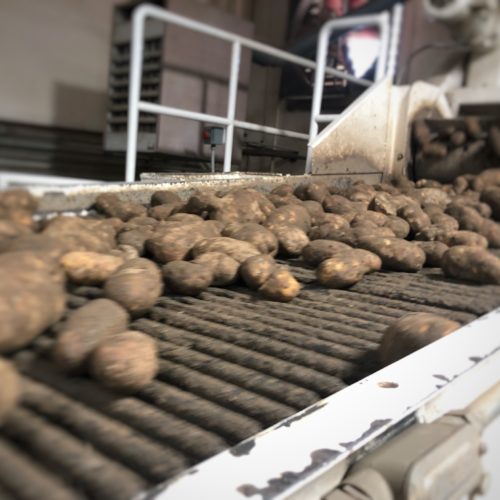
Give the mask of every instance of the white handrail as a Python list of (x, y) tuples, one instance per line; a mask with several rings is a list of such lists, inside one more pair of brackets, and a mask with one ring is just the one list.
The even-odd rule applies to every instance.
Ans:
[(319, 127), (318, 123), (325, 121), (324, 117), (329, 115), (321, 115), (321, 107), (323, 96), (325, 74), (328, 74), (328, 68), (326, 65), (328, 44), (333, 31), (365, 25), (372, 26), (378, 26), (380, 35), (380, 42), (379, 55), (376, 67), (375, 80), (378, 81), (384, 77), (387, 66), (388, 49), (389, 41), (389, 14), (386, 12), (374, 15), (358, 16), (342, 19), (334, 19), (325, 23), (322, 27), (319, 34), (316, 58), (316, 67), (309, 132), (309, 138), (305, 170), (306, 174), (311, 172), (312, 160), (312, 142), (318, 133)]
[[(235, 119), (235, 110), (240, 57), (242, 46), (309, 69), (317, 69), (317, 62), (296, 55), (256, 41), (191, 19), (150, 4), (142, 4), (135, 8), (132, 19), (131, 54), (128, 106), (128, 120), (126, 166), (126, 182), (134, 182), (136, 173), (137, 140), (140, 111), (178, 117), (226, 126), (226, 139), (223, 172), (231, 172), (231, 165), (234, 131), (235, 127), (305, 140), (311, 140), (308, 134), (256, 124)], [(232, 44), (227, 115), (224, 117), (141, 101), (140, 96), (142, 73), (142, 57), (144, 45), (144, 27), (147, 17), (180, 26), (224, 40)], [(338, 77), (368, 87), (373, 83), (323, 65), (321, 70), (323, 81), (325, 74)], [(347, 26), (354, 26), (360, 24), (361, 16), (354, 22), (342, 23), (346, 20), (336, 20), (329, 23), (338, 23), (333, 25), (339, 28), (341, 24)]]

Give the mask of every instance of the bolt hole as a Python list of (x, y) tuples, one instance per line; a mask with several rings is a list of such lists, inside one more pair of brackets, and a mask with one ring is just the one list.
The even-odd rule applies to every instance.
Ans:
[(378, 386), (382, 388), (398, 388), (399, 386), (399, 384), (392, 382), (383, 381), (378, 383)]

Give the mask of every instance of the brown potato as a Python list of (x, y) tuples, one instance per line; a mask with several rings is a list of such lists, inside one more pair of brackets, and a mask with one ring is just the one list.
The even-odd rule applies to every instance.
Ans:
[(381, 227), (385, 225), (388, 218), (385, 214), (371, 210), (367, 210), (366, 212), (356, 215), (351, 222), (351, 227), (355, 227), (360, 225), (362, 226), (366, 224), (371, 224), (377, 227)]
[(389, 194), (385, 192), (377, 192), (370, 204), (368, 208), (373, 211), (379, 212), (388, 215), (397, 215), (398, 205), (394, 199), (394, 197)]
[(422, 241), (440, 241), (444, 240), (444, 235), (448, 232), (440, 226), (432, 225), (424, 228), (420, 231), (415, 234), (415, 240)]
[(358, 238), (358, 246), (374, 253), (379, 256), (382, 260), (383, 267), (389, 269), (397, 271), (415, 272), (421, 269), (426, 259), (424, 251), (412, 243), (408, 241), (395, 238), (388, 238), (377, 236), (366, 236)]
[(473, 208), (469, 206), (465, 206), (460, 204), (451, 203), (446, 209), (446, 213), (448, 214), (457, 220), (459, 224), (459, 229), (476, 232), (480, 231), (484, 220), (482, 216)]
[(318, 239), (311, 242), (302, 249), (302, 258), (304, 262), (313, 267), (317, 267), (322, 261), (335, 256), (340, 253), (347, 252), (351, 252), (354, 250), (348, 245), (338, 241)]
[(148, 209), (148, 216), (157, 220), (166, 220), (173, 215), (176, 214), (183, 205), (181, 204), (169, 203), (171, 204), (162, 204), (153, 206)]
[(364, 213), (366, 210), (365, 204), (361, 204), (358, 202), (354, 202), (340, 195), (327, 195), (323, 201), (323, 208), (325, 212), (336, 214), (341, 216), (346, 219), (350, 223), (356, 215)]
[(485, 188), (491, 186), (500, 186), (500, 168), (491, 168), (483, 171), (475, 178), (481, 180)]
[(0, 324), (0, 353), (9, 352), (16, 350), (28, 344), (51, 325), (60, 319), (63, 314), (65, 306), (65, 294), (61, 270), (55, 267), (53, 259), (47, 261), (37, 253), (25, 252), (3, 254), (0, 257), (0, 314), (2, 320)]
[(329, 239), (328, 234), (333, 231), (333, 232), (340, 231), (345, 231), (349, 229), (349, 224), (346, 219), (336, 214), (324, 214), (329, 217), (325, 217), (325, 222), (317, 226), (312, 228), (309, 233), (311, 239)]
[(293, 205), (295, 204), (302, 205), (305, 203), (293, 195), (284, 196), (280, 196), (276, 194), (271, 194), (266, 198), (272, 203), (275, 208), (278, 208), (287, 205)]
[(301, 287), (299, 283), (285, 266), (279, 266), (258, 290), (266, 299), (282, 302), (289, 302), (299, 294)]
[(118, 232), (125, 231), (139, 227), (155, 227), (158, 223), (157, 219), (147, 216), (139, 216), (131, 219), (124, 223)]
[(325, 197), (329, 194), (329, 190), (327, 184), (323, 182), (319, 181), (313, 181), (311, 182), (307, 182), (300, 184), (295, 188), (294, 193), (295, 196), (302, 200), (313, 200), (322, 203)]
[(277, 239), (279, 246), (278, 252), (281, 256), (288, 257), (299, 257), (304, 247), (309, 243), (309, 239), (306, 233), (300, 228), (296, 226), (288, 224), (282, 224), (280, 225), (276, 225), (272, 227), (272, 231)]
[(444, 233), (438, 240), (443, 242), (449, 246), (460, 246), (464, 245), (469, 246), (478, 246), (482, 248), (488, 248), (488, 243), (487, 239), (483, 236), (477, 233), (469, 231), (453, 231)]
[(313, 228), (310, 233), (310, 239), (313, 240), (322, 239), (342, 242), (350, 246), (356, 246), (357, 239), (353, 232), (353, 228), (348, 227), (345, 229), (337, 229), (329, 224), (324, 224), (320, 226)]
[(500, 284), (500, 260), (485, 249), (477, 246), (454, 246), (445, 253), (442, 259), (442, 270), (446, 276), (482, 284)]
[(369, 273), (381, 270), (382, 265), (382, 261), (380, 257), (374, 253), (363, 249), (354, 249), (352, 252), (353, 254), (358, 260), (361, 265), (365, 267), (365, 272)]
[(2, 358), (0, 358), (0, 378), (1, 382), (0, 399), (0, 427), (12, 411), (17, 405), (21, 398), (21, 379), (16, 369), (13, 364)]
[(276, 255), (278, 248), (278, 239), (270, 230), (256, 223), (231, 223), (224, 228), (222, 232), (222, 236), (227, 236), (239, 240), (248, 242), (252, 244), (263, 254), (268, 253), (272, 255)]
[(459, 229), (459, 222), (455, 218), (442, 212), (438, 214), (432, 214), (430, 217), (432, 224), (446, 231), (453, 231)]
[(0, 208), (7, 209), (7, 210), (14, 209), (18, 209), (25, 210), (32, 213), (37, 209), (38, 203), (37, 199), (26, 190), (17, 188), (9, 189), (0, 193)]
[(182, 204), (183, 202), (179, 195), (173, 191), (162, 190), (164, 191), (156, 191), (152, 194), (150, 202), (151, 206), (167, 205), (172, 204)]
[(429, 204), (436, 205), (444, 209), (448, 204), (451, 200), (450, 196), (443, 190), (436, 187), (422, 187), (424, 188), (417, 189), (413, 191), (415, 197), (423, 207)]
[(195, 296), (206, 290), (211, 285), (213, 278), (213, 274), (211, 268), (198, 262), (194, 261), (190, 262), (186, 261), (171, 261), (161, 268), (167, 290), (178, 294)]
[(211, 271), (213, 276), (212, 282), (212, 286), (227, 286), (237, 281), (240, 263), (231, 257), (223, 253), (217, 252), (208, 252), (197, 257), (193, 262), (202, 265)]
[(57, 365), (66, 371), (79, 372), (84, 368), (90, 354), (102, 341), (111, 336), (127, 329), (129, 317), (125, 309), (115, 302), (104, 298), (94, 300), (89, 302), (72, 313), (59, 333), (53, 348), (52, 355)]
[(187, 213), (202, 216), (206, 215), (210, 212), (217, 210), (218, 208), (222, 206), (222, 202), (220, 198), (215, 195), (215, 193), (207, 192), (198, 192), (193, 193), (187, 202), (185, 209)]
[(154, 236), (155, 232), (154, 228), (150, 226), (137, 226), (134, 228), (126, 230), (122, 230), (116, 239), (119, 245), (124, 245), (131, 246), (136, 249), (139, 255), (144, 255), (146, 248), (146, 241)]
[(385, 330), (379, 350), (380, 361), (384, 365), (388, 365), (457, 330), (461, 325), (456, 322), (434, 314), (418, 312), (419, 313), (408, 313), (398, 319)]
[(112, 193), (106, 193), (98, 196), (95, 201), (95, 206), (98, 211), (110, 217), (116, 217), (124, 221), (127, 221), (134, 217), (146, 215), (147, 211), (145, 207), (137, 203), (128, 201), (121, 201), (118, 196)]
[(290, 195), (293, 194), (294, 189), (293, 185), (286, 183), (282, 183), (284, 184), (280, 184), (271, 190), (271, 194), (280, 196), (281, 197), (285, 197)]
[(435, 141), (422, 146), (422, 152), (425, 158), (437, 158), (441, 159), (446, 157), (448, 153), (448, 150), (445, 144), (439, 141)]
[(413, 127), (413, 133), (416, 140), (420, 146), (424, 146), (430, 142), (432, 137), (430, 129), (424, 120), (419, 120), (414, 122)]
[(492, 216), (496, 221), (500, 221), (500, 187), (488, 187), (481, 192), (481, 202), (485, 203), (491, 207)]
[(392, 231), (397, 238), (402, 238), (402, 239), (406, 238), (409, 234), (410, 230), (410, 226), (407, 221), (397, 216), (393, 215), (387, 215), (385, 221), (384, 226)]
[(489, 248), (500, 248), (500, 224), (496, 222), (489, 219), (483, 219), (483, 223), (479, 232), (483, 236), (487, 239)]
[(153, 306), (163, 290), (163, 285), (160, 269), (152, 261), (142, 258), (127, 260), (121, 267), (106, 280), (104, 287), (105, 296), (117, 302), (130, 312), (131, 316), (139, 316)]
[(213, 225), (203, 222), (192, 224), (187, 224), (180, 222), (170, 222), (166, 221), (164, 226), (159, 226), (151, 238), (147, 239), (145, 245), (146, 249), (158, 263), (167, 263), (171, 261), (186, 259), (195, 245), (206, 238), (217, 237), (219, 233)]
[(307, 209), (303, 206), (294, 204), (295, 205), (285, 205), (275, 209), (267, 218), (264, 225), (271, 230), (275, 226), (279, 226), (283, 224), (293, 225), (298, 227), (306, 233), (311, 229), (311, 217)]
[(255, 255), (260, 255), (259, 251), (255, 246), (248, 242), (225, 237), (216, 237), (212, 238), (207, 238), (200, 241), (193, 247), (192, 252), (193, 257), (196, 258), (201, 255), (208, 252), (220, 252), (228, 255), (240, 263), (244, 262), (246, 259)]
[(466, 131), (469, 137), (473, 139), (479, 139), (482, 137), (483, 133), (480, 122), (478, 118), (473, 116), (466, 116), (463, 120), (465, 125)]
[(316, 270), (316, 276), (320, 284), (329, 288), (345, 288), (353, 285), (362, 279), (366, 271), (366, 266), (360, 260), (358, 256), (351, 253), (340, 253), (335, 256), (322, 261)]
[(91, 252), (69, 252), (62, 257), (60, 261), (67, 275), (72, 282), (82, 285), (97, 285), (101, 284), (113, 274), (123, 263), (125, 259), (115, 256)]
[(139, 253), (136, 248), (129, 245), (118, 245), (116, 249), (113, 249), (109, 254), (120, 258), (124, 261), (134, 259), (139, 257)]
[(138, 391), (150, 383), (158, 372), (157, 346), (154, 340), (146, 334), (135, 331), (125, 331), (103, 341), (93, 352), (90, 359), (90, 370), (92, 375), (106, 386), (119, 391), (132, 392)]
[(420, 208), (417, 206), (407, 205), (397, 210), (397, 215), (407, 221), (410, 226), (412, 232), (415, 234), (422, 231), (425, 228), (431, 225), (431, 221), (428, 215)]
[(307, 212), (308, 211), (311, 218), (311, 225), (313, 226), (318, 225), (325, 220), (325, 213), (322, 206), (319, 202), (312, 200), (305, 200), (302, 205), (306, 208)]
[(445, 244), (439, 241), (415, 241), (415, 244), (425, 252), (426, 258), (425, 262), (425, 266), (430, 267), (440, 267), (443, 255), (447, 251), (449, 247)]
[(458, 194), (460, 194), (464, 192), (468, 189), (469, 189), (469, 182), (465, 176), (461, 175), (457, 177), (456, 177), (453, 182), (453, 187), (454, 191)]
[(167, 222), (174, 222), (186, 224), (199, 223), (205, 222), (203, 218), (197, 215), (188, 213), (176, 213), (167, 218)]
[(247, 286), (252, 289), (257, 289), (265, 283), (277, 269), (277, 265), (273, 258), (268, 255), (258, 255), (249, 258), (242, 263), (239, 270), (241, 277)]

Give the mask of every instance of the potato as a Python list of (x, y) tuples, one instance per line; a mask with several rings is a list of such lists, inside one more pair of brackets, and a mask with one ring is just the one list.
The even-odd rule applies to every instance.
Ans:
[(183, 261), (171, 261), (161, 268), (167, 290), (178, 294), (195, 296), (206, 290), (211, 285), (213, 278), (213, 274), (211, 268), (195, 261), (191, 262)]
[(473, 139), (479, 139), (482, 137), (483, 133), (479, 119), (476, 117), (471, 116), (467, 116), (463, 119), (466, 131), (469, 137)]
[(306, 233), (311, 229), (311, 217), (306, 208), (300, 205), (285, 205), (272, 211), (265, 221), (264, 226), (272, 230), (273, 227), (285, 224), (297, 226)]
[(320, 284), (329, 288), (345, 288), (353, 285), (362, 279), (366, 271), (365, 265), (360, 261), (359, 257), (351, 253), (340, 253), (333, 257), (327, 259), (321, 262), (316, 271), (316, 276)]
[(351, 222), (351, 227), (355, 227), (360, 225), (362, 226), (368, 223), (373, 225), (376, 227), (380, 227), (385, 225), (387, 221), (387, 217), (385, 214), (371, 210), (367, 210), (366, 212), (356, 215)]
[(162, 191), (156, 191), (152, 194), (150, 202), (151, 206), (153, 207), (161, 205), (178, 204), (182, 204), (183, 202), (179, 195), (176, 192), (164, 190)]
[(15, 222), (10, 220), (0, 220), (0, 252), (1, 252), (8, 248), (12, 241), (16, 238), (23, 235), (30, 235), (32, 232), (30, 228), (24, 225)]
[(150, 226), (135, 226), (137, 227), (128, 230), (124, 230), (120, 232), (116, 239), (119, 245), (125, 245), (130, 246), (136, 249), (139, 255), (144, 255), (146, 248), (146, 241), (154, 236), (155, 232), (154, 228)]
[(129, 245), (118, 245), (117, 248), (110, 251), (110, 255), (112, 255), (120, 258), (124, 261), (134, 259), (139, 257), (139, 253), (138, 253), (137, 249)]
[(397, 215), (398, 204), (395, 202), (394, 197), (387, 193), (383, 192), (377, 192), (370, 204), (368, 208), (373, 211), (379, 212), (388, 215)]
[(393, 215), (387, 215), (385, 220), (384, 227), (389, 228), (394, 234), (398, 238), (402, 238), (402, 239), (406, 238), (409, 234), (410, 230), (410, 226), (407, 221), (397, 216)]
[(363, 203), (367, 208), (375, 196), (376, 192), (373, 186), (366, 184), (362, 182), (357, 182), (352, 185), (347, 191), (345, 195), (348, 200), (355, 202), (359, 202)]
[(309, 239), (306, 233), (300, 228), (296, 226), (288, 224), (282, 224), (280, 225), (276, 225), (272, 227), (272, 231), (277, 239), (279, 246), (278, 252), (281, 256), (288, 257), (299, 257), (303, 248), (309, 243)]
[(278, 239), (270, 230), (256, 223), (233, 223), (226, 226), (222, 232), (222, 236), (227, 236), (239, 240), (248, 242), (252, 244), (263, 254), (268, 253), (272, 255), (276, 255), (278, 248)]
[(482, 284), (500, 284), (500, 259), (481, 247), (460, 245), (451, 248), (443, 255), (441, 268), (446, 276)]
[(433, 158), (442, 159), (446, 157), (448, 153), (448, 150), (445, 144), (439, 141), (435, 141), (422, 146), (422, 152), (425, 158)]
[(322, 239), (342, 242), (350, 246), (356, 246), (357, 239), (353, 232), (353, 228), (348, 227), (344, 229), (337, 229), (329, 224), (324, 224), (320, 226), (313, 228), (310, 233), (310, 239), (313, 240)]
[(188, 213), (177, 213), (172, 215), (165, 220), (168, 222), (175, 222), (185, 224), (200, 223), (204, 222), (203, 218), (197, 215)]
[(125, 202), (120, 200), (118, 196), (112, 193), (106, 193), (98, 196), (95, 201), (95, 206), (98, 211), (110, 217), (116, 217), (124, 221), (126, 221), (134, 217), (146, 215), (147, 211), (145, 207), (139, 204), (132, 202)]
[(454, 321), (434, 314), (418, 312), (416, 313), (408, 313), (398, 319), (385, 330), (379, 350), (379, 356), (380, 360), (383, 365), (388, 365), (457, 330), (461, 325)]
[(25, 210), (32, 213), (37, 209), (38, 203), (35, 197), (30, 193), (26, 190), (17, 188), (13, 189), (9, 189), (0, 193), (0, 208), (7, 209), (7, 210), (14, 209), (18, 209)]
[(4, 254), (0, 255), (0, 315), (2, 319), (0, 323), (0, 353), (11, 352), (25, 346), (50, 326), (62, 317), (65, 306), (65, 294), (61, 272), (54, 266), (53, 261), (46, 261), (35, 253), (25, 252)]
[(430, 129), (424, 120), (419, 120), (414, 122), (413, 129), (413, 133), (416, 140), (421, 147), (431, 142), (431, 133)]
[(162, 263), (167, 263), (171, 261), (180, 260), (187, 258), (194, 246), (199, 242), (206, 238), (217, 237), (219, 233), (214, 226), (204, 222), (187, 224), (180, 222), (170, 222), (166, 221), (164, 226), (158, 226), (152, 237), (146, 240), (145, 245), (146, 251), (150, 253), (157, 262)]
[(126, 310), (114, 301), (103, 298), (91, 301), (78, 309), (71, 314), (58, 335), (52, 351), (52, 357), (59, 367), (66, 371), (79, 372), (84, 369), (90, 354), (102, 341), (111, 336), (127, 329), (129, 317)]
[(420, 231), (415, 234), (415, 240), (422, 241), (440, 241), (444, 240), (444, 236), (448, 231), (439, 226), (435, 225), (432, 225), (424, 228)]
[(409, 225), (411, 230), (414, 234), (420, 232), (425, 228), (431, 225), (431, 221), (428, 215), (420, 208), (416, 206), (407, 205), (397, 210), (397, 215), (407, 221)]
[(478, 232), (480, 231), (484, 220), (482, 216), (474, 209), (469, 206), (451, 203), (446, 209), (446, 213), (453, 217), (458, 221), (460, 229), (469, 231)]
[(281, 197), (285, 197), (290, 195), (293, 194), (294, 189), (293, 185), (286, 183), (282, 183), (284, 184), (280, 184), (271, 190), (271, 194), (273, 195), (277, 195)]
[(449, 247), (445, 244), (439, 241), (415, 241), (414, 243), (425, 252), (426, 258), (425, 262), (425, 266), (430, 267), (440, 267), (443, 255), (447, 251)]
[(92, 252), (77, 252), (68, 252), (63, 256), (60, 261), (67, 275), (72, 282), (82, 285), (97, 285), (101, 284), (109, 278), (123, 263), (124, 259), (120, 257)]
[(432, 224), (446, 231), (453, 231), (459, 229), (459, 224), (458, 220), (451, 216), (442, 212), (438, 214), (432, 214), (430, 217)]
[(500, 187), (488, 187), (481, 192), (481, 202), (488, 204), (491, 208), (492, 216), (496, 221), (500, 221)]
[(124, 223), (118, 232), (125, 231), (132, 229), (135, 229), (139, 227), (154, 227), (159, 223), (156, 219), (149, 216), (139, 216), (131, 219)]
[(106, 386), (119, 391), (132, 392), (138, 391), (150, 383), (158, 372), (157, 348), (154, 340), (146, 334), (135, 331), (124, 331), (104, 341), (93, 351), (90, 361), (90, 371), (93, 376)]
[(325, 212), (336, 214), (341, 216), (346, 219), (349, 223), (353, 220), (356, 215), (364, 213), (366, 211), (366, 207), (358, 202), (353, 202), (349, 200), (343, 196), (339, 195), (329, 195), (324, 198), (323, 203), (323, 208)]
[(383, 237), (390, 237), (392, 238), (396, 236), (393, 231), (388, 227), (376, 227), (368, 225), (369, 226), (359, 226), (351, 228), (351, 233), (355, 244), (361, 238), (365, 236), (371, 235)]
[(275, 208), (278, 208), (287, 205), (295, 205), (293, 204), (303, 205), (304, 201), (301, 200), (293, 195), (281, 196), (275, 194), (271, 194), (266, 198), (272, 203)]
[(302, 258), (304, 262), (313, 267), (317, 267), (321, 262), (340, 253), (347, 252), (352, 252), (353, 250), (350, 246), (342, 242), (329, 240), (318, 239), (311, 242), (302, 249)]
[(479, 233), (487, 239), (489, 248), (500, 248), (500, 224), (497, 223), (489, 219), (484, 219)]
[(325, 218), (325, 222), (319, 225), (320, 226), (313, 227), (309, 233), (311, 239), (329, 239), (327, 235), (331, 232), (349, 230), (349, 224), (346, 219), (341, 216), (334, 214), (325, 214), (330, 217)]
[(449, 246), (460, 246), (464, 245), (469, 246), (478, 246), (482, 248), (488, 248), (488, 243), (487, 239), (483, 236), (477, 233), (469, 231), (460, 231), (453, 231), (445, 233), (438, 239)]
[(240, 263), (244, 262), (246, 259), (255, 255), (260, 255), (259, 251), (255, 246), (250, 243), (226, 237), (215, 237), (201, 240), (193, 247), (192, 252), (193, 257), (196, 258), (201, 255), (208, 252), (220, 252), (228, 255)]
[(239, 270), (240, 276), (248, 287), (252, 289), (257, 289), (265, 283), (277, 269), (277, 264), (271, 256), (267, 255), (258, 255), (249, 258), (242, 263)]
[(329, 190), (327, 184), (323, 182), (319, 181), (313, 181), (300, 184), (295, 188), (294, 193), (295, 196), (302, 200), (313, 200), (322, 203), (325, 197), (329, 194)]
[(110, 299), (114, 300), (124, 307), (134, 317), (142, 314), (154, 305), (164, 289), (160, 270), (152, 261), (142, 258), (127, 260), (121, 267), (106, 280), (104, 287), (105, 296)]
[(456, 177), (453, 182), (453, 187), (454, 191), (458, 194), (460, 194), (464, 192), (468, 189), (469, 189), (469, 182), (466, 178), (465, 176), (461, 175), (457, 177)]
[(216, 196), (215, 193), (207, 192), (195, 192), (188, 200), (185, 209), (187, 213), (201, 216), (206, 215), (210, 212), (213, 211), (222, 206), (222, 200)]
[(279, 266), (258, 290), (265, 298), (276, 301), (283, 302), (289, 302), (299, 294), (301, 287), (299, 283), (290, 272), (287, 267)]
[(2, 358), (0, 358), (0, 378), (1, 382), (0, 399), (0, 426), (4, 422), (11, 412), (17, 405), (21, 398), (21, 379), (14, 365)]
[(421, 269), (426, 259), (424, 251), (412, 243), (405, 240), (394, 238), (388, 238), (377, 236), (366, 236), (358, 238), (358, 246), (374, 253), (380, 257), (384, 268), (398, 271), (415, 272)]
[(325, 213), (322, 206), (319, 202), (312, 200), (305, 200), (302, 205), (306, 208), (307, 212), (308, 211), (311, 218), (311, 225), (313, 226), (317, 225), (321, 223), (325, 220)]
[(193, 262), (202, 265), (211, 271), (213, 276), (212, 281), (212, 286), (227, 286), (237, 281), (240, 263), (231, 257), (223, 253), (217, 252), (208, 252), (197, 257)]
[(423, 206), (430, 204), (439, 206), (444, 209), (448, 204), (451, 200), (450, 196), (444, 191), (435, 187), (424, 187), (413, 191), (417, 200)]
[(157, 220), (167, 220), (171, 216), (177, 213), (182, 206), (179, 204), (172, 203), (168, 204), (164, 204), (158, 205), (153, 206), (148, 209), (148, 216)]
[(362, 249), (354, 249), (352, 252), (354, 256), (358, 259), (359, 263), (365, 267), (365, 272), (369, 273), (381, 270), (382, 265), (382, 261), (379, 256), (372, 252)]

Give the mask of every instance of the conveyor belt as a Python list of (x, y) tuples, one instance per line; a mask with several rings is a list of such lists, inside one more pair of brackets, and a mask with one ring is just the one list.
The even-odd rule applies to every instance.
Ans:
[[(56, 370), (48, 355), (56, 328), (39, 338), (31, 348), (15, 355), (14, 359), (23, 374), (24, 394), (22, 403), (0, 430), (0, 498), (95, 498), (109, 499), (128, 498), (235, 444), (288, 416), (339, 390), (378, 368), (375, 353), (384, 330), (394, 319), (409, 311), (430, 311), (465, 323), (500, 305), (500, 287), (464, 284), (445, 279), (439, 270), (426, 270), (417, 274), (382, 272), (369, 275), (349, 290), (326, 290), (315, 285), (313, 272), (297, 263), (291, 263), (292, 271), (305, 285), (298, 298), (287, 304), (264, 301), (245, 288), (211, 288), (199, 297), (163, 296), (147, 317), (136, 320), (132, 326), (157, 338), (161, 358), (160, 371), (155, 381), (137, 395), (125, 397), (115, 394), (87, 377), (67, 377)], [(77, 287), (68, 298), (68, 307), (77, 307), (102, 293), (98, 287)]]

